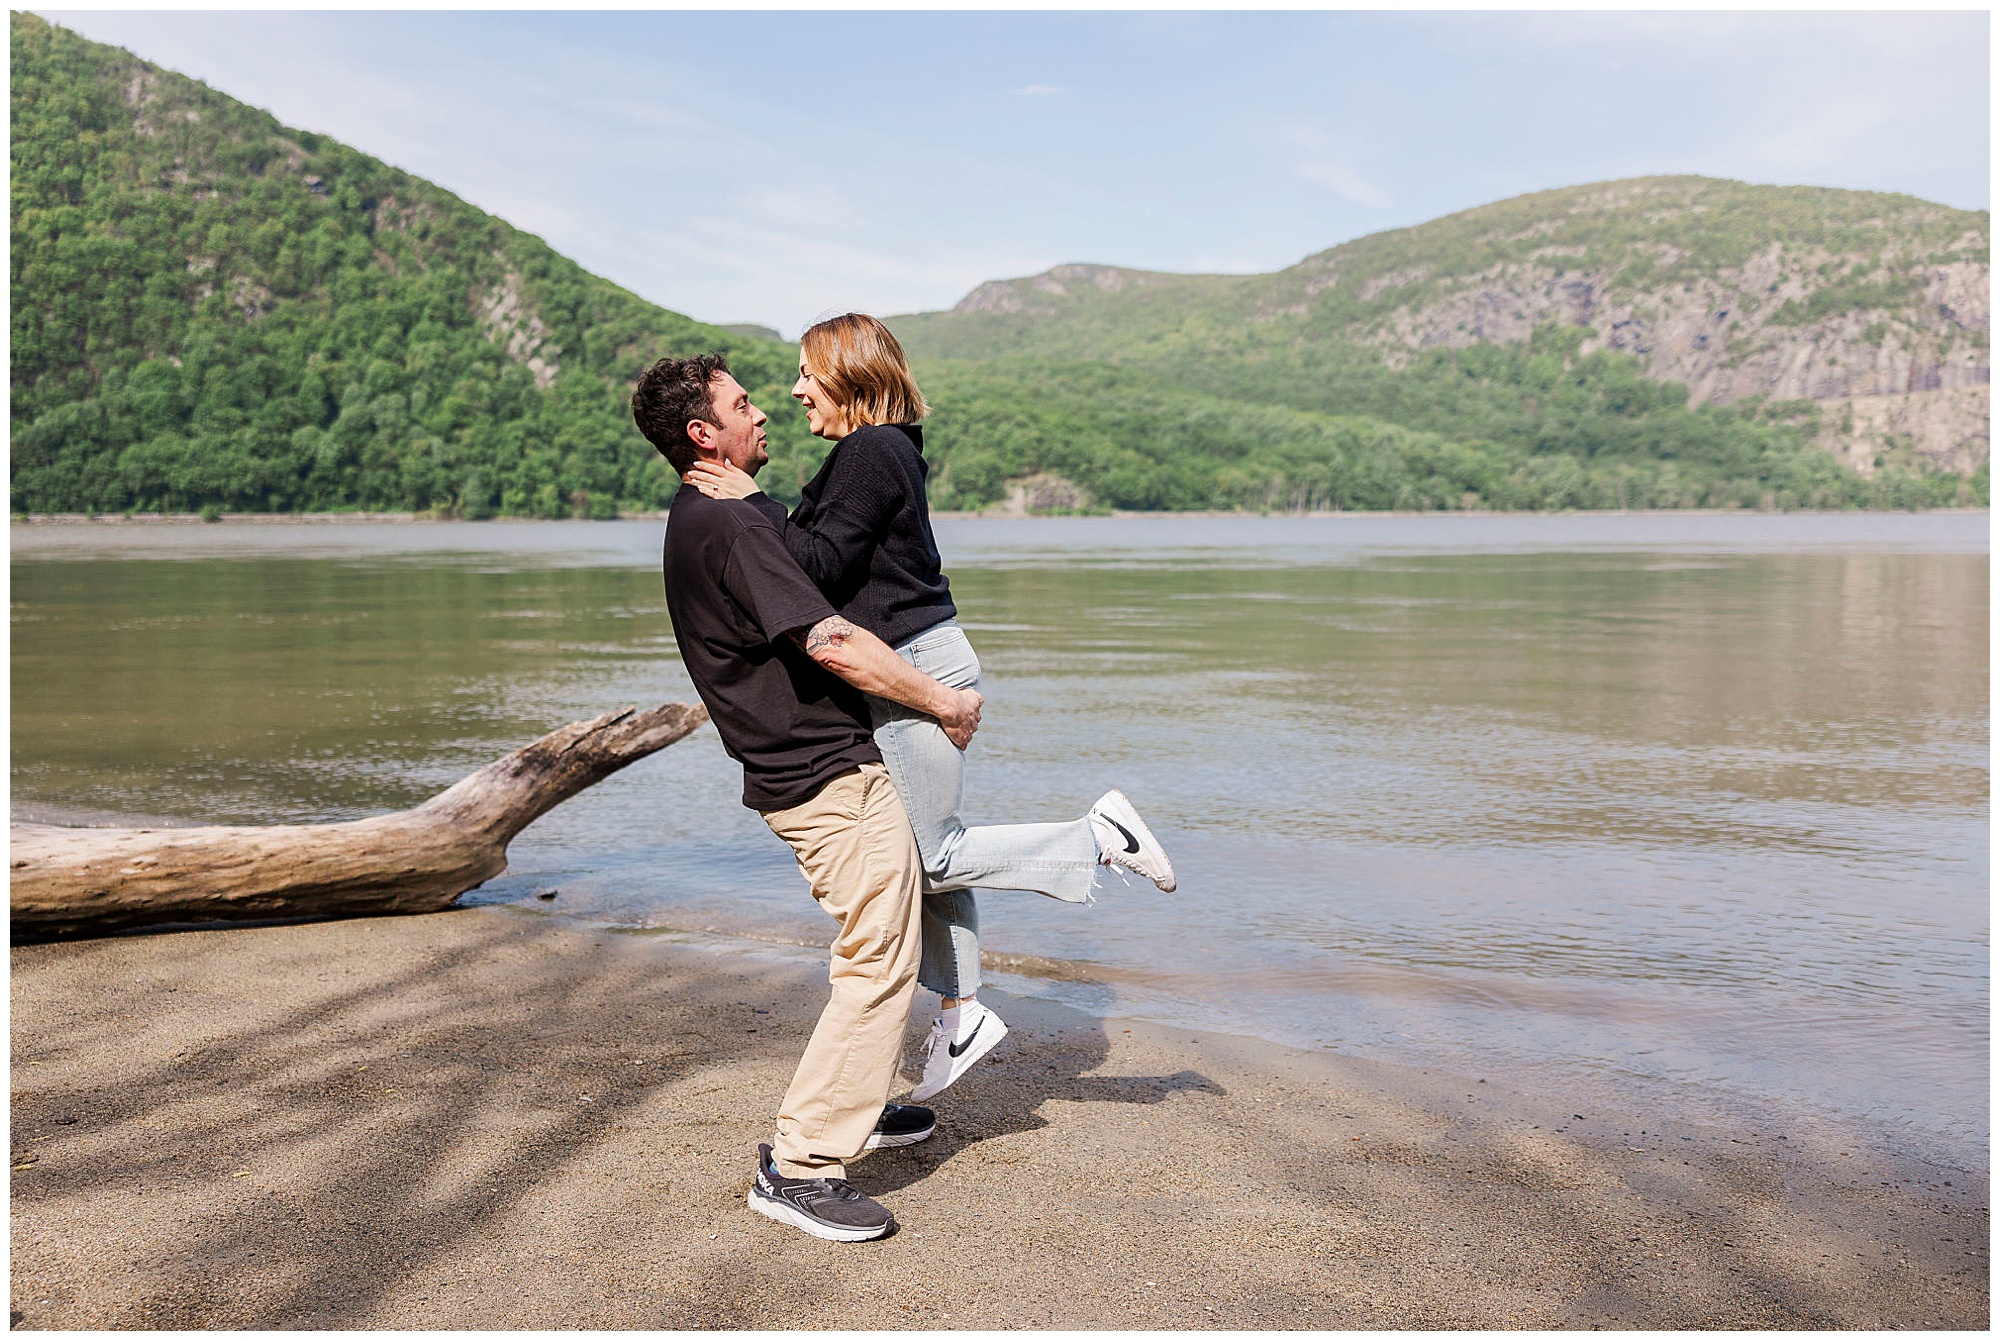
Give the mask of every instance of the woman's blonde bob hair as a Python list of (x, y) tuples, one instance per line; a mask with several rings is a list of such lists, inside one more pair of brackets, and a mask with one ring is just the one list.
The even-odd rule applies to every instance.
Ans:
[(800, 343), (803, 360), (813, 379), (839, 407), (850, 431), (866, 425), (913, 424), (924, 418), (930, 409), (910, 372), (903, 349), (894, 334), (879, 320), (866, 314), (848, 313), (818, 322), (803, 333)]

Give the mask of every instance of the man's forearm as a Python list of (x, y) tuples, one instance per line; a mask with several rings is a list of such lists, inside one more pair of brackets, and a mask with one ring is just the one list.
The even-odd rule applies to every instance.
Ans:
[(806, 652), (818, 663), (858, 689), (934, 717), (944, 716), (952, 705), (952, 690), (912, 667), (879, 638), (837, 615), (814, 625), (801, 640)]

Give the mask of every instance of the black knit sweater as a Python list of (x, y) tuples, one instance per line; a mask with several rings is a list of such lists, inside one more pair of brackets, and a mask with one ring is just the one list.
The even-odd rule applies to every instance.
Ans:
[(787, 550), (842, 616), (893, 646), (956, 614), (931, 528), (925, 494), (928, 464), (922, 454), (922, 429), (915, 425), (864, 426), (837, 441), (816, 476), (803, 487), (799, 505), (787, 518), (781, 504), (760, 492), (747, 499), (779, 526)]

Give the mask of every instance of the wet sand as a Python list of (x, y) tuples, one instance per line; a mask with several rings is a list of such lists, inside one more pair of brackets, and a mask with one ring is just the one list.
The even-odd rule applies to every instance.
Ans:
[(942, 1125), (930, 1142), (857, 1160), (852, 1179), (896, 1211), (902, 1231), (872, 1245), (824, 1244), (745, 1210), (750, 1163), (825, 993), (824, 974), (782, 957), (600, 931), (510, 908), (411, 917), (128, 936), (12, 949), (12, 1309), (17, 1328), (1680, 1328), (1986, 1328), (1989, 1319), (1987, 1176), (1893, 1165), (1857, 1146), (1823, 1146), (1786, 1132), (1678, 1125), (1508, 1090), (1504, 1078), (1428, 1073), (1075, 1012), (991, 993), (1014, 1032), (937, 1105)]

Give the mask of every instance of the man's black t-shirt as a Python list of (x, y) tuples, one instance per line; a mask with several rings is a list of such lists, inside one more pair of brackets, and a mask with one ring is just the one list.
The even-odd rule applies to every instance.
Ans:
[(666, 598), (681, 656), (729, 754), (744, 766), (743, 804), (759, 811), (788, 808), (808, 800), (833, 778), (881, 757), (872, 740), (868, 708), (861, 693), (813, 662), (788, 635), (836, 613), (787, 552), (776, 530), (755, 508), (739, 500), (714, 500), (683, 486), (671, 504), (663, 552)]

